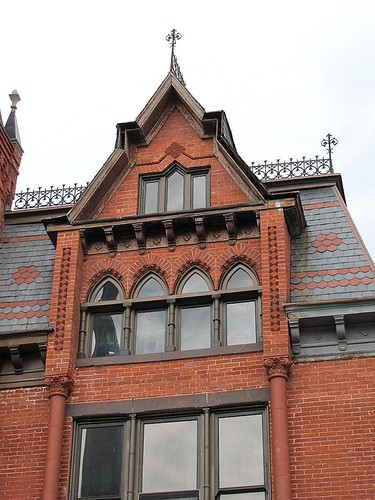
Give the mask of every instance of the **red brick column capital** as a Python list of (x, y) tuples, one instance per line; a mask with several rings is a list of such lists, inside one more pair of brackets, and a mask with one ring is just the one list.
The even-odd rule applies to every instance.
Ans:
[(289, 376), (291, 365), (292, 367), (292, 362), (289, 356), (268, 356), (263, 358), (264, 366), (267, 372), (268, 377), (270, 381), (274, 377), (282, 377), (287, 380)]
[(68, 375), (54, 375), (52, 376), (47, 376), (45, 379), (45, 383), (49, 390), (48, 398), (50, 398), (55, 395), (59, 395), (63, 396), (67, 398), (73, 387), (74, 383), (72, 376)]

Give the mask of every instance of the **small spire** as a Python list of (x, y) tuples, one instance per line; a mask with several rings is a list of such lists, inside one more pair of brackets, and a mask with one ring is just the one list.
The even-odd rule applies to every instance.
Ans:
[(11, 111), (7, 121), (4, 128), (8, 136), (11, 141), (16, 141), (21, 148), (21, 143), (16, 116), (17, 104), (21, 99), (16, 89), (12, 92), (9, 96), (11, 101)]
[(186, 86), (180, 67), (177, 61), (177, 58), (174, 52), (174, 48), (178, 40), (182, 39), (182, 35), (175, 29), (172, 29), (170, 33), (166, 37), (166, 41), (170, 42), (171, 52), (170, 73), (174, 75), (182, 85)]

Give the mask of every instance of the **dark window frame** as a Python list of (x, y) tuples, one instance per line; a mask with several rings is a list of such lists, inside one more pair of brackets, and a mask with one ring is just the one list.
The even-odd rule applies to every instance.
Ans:
[[(98, 496), (78, 497), (78, 487), (80, 483), (81, 459), (81, 438), (83, 429), (92, 427), (123, 426), (121, 490), (120, 496), (113, 496), (99, 497), (104, 500), (105, 498), (122, 500), (126, 499), (129, 491), (134, 491), (134, 499), (145, 500), (154, 500), (184, 498), (204, 498), (204, 492), (208, 480), (208, 486), (210, 493), (210, 498), (220, 498), (220, 494), (229, 493), (246, 493), (263, 492), (266, 500), (270, 500), (270, 464), (269, 427), (268, 408), (266, 404), (257, 404), (238, 407), (206, 408), (197, 409), (193, 411), (171, 412), (164, 414), (130, 414), (119, 417), (97, 419), (93, 418), (74, 421), (73, 436), (73, 446), (71, 460), (70, 500), (94, 500)], [(185, 422), (188, 421), (197, 421), (196, 489), (183, 491), (152, 492), (142, 493), (143, 456), (144, 450), (144, 426), (153, 423)], [(260, 415), (262, 420), (262, 453), (263, 483), (227, 488), (219, 488), (219, 428), (218, 423), (220, 418), (225, 418)]]
[[(220, 290), (214, 290), (213, 283), (208, 273), (198, 267), (192, 267), (177, 283), (174, 294), (170, 295), (166, 283), (162, 277), (153, 272), (148, 273), (139, 280), (133, 287), (131, 297), (126, 300), (121, 285), (117, 282), (117, 286), (121, 293), (121, 300), (110, 301), (88, 302), (82, 305), (80, 343), (78, 358), (92, 357), (93, 347), (93, 319), (96, 314), (122, 314), (122, 325), (121, 338), (119, 343), (120, 355), (132, 355), (157, 354), (159, 352), (136, 353), (137, 312), (165, 311), (165, 339), (164, 350), (158, 354), (174, 351), (187, 352), (204, 349), (234, 345), (262, 344), (261, 321), (261, 290), (257, 276), (248, 266), (242, 263), (237, 263), (228, 270), (221, 281)], [(181, 333), (182, 329), (181, 320), (183, 309), (205, 306), (210, 306), (210, 345), (206, 347), (196, 347), (192, 349), (181, 349)], [(231, 344), (227, 343), (226, 308), (227, 303), (253, 302), (255, 313), (255, 341)], [(252, 281), (253, 286), (249, 288), (226, 288), (230, 279), (238, 269), (243, 269)], [(202, 277), (207, 284), (208, 290), (198, 292), (182, 293), (184, 286), (195, 273)], [(142, 288), (150, 278), (154, 278), (160, 285), (164, 294), (154, 296), (142, 297), (138, 296)], [(97, 284), (90, 293), (89, 299), (95, 296), (107, 280), (115, 282), (114, 278), (108, 277)]]
[[(178, 211), (206, 208), (210, 207), (210, 170), (208, 167), (202, 168), (186, 169), (177, 163), (174, 163), (160, 174), (148, 174), (140, 176), (139, 181), (139, 189), (138, 214), (151, 215), (157, 213), (164, 213), (169, 212), (167, 209), (168, 185), (168, 179), (176, 172), (180, 173), (183, 177), (183, 208)], [(198, 177), (205, 177), (205, 205), (201, 207), (194, 207), (194, 194), (193, 189), (194, 179)], [(158, 182), (157, 205), (157, 210), (153, 212), (146, 211), (146, 184)]]

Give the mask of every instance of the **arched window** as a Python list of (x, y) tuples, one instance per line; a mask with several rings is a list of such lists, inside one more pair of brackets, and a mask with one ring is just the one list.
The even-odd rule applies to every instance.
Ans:
[(177, 164), (174, 164), (163, 173), (158, 175), (152, 175), (141, 176), (139, 198), (139, 212), (145, 214), (180, 211), (183, 210), (204, 208), (209, 206), (209, 169), (186, 169)]
[(134, 289), (132, 305), (133, 309), (133, 326), (132, 331), (134, 332), (132, 340), (130, 344), (131, 351), (137, 354), (163, 353), (166, 349), (167, 339), (167, 289), (163, 280), (157, 275), (151, 274), (141, 280)]
[(195, 269), (184, 276), (177, 288), (177, 302), (179, 314), (178, 329), (178, 339), (177, 346), (182, 350), (209, 348), (212, 344), (212, 284), (210, 279), (201, 270)]
[(258, 294), (259, 282), (256, 275), (246, 266), (242, 264), (238, 264), (229, 271), (225, 276), (222, 282), (222, 304), (224, 327), (224, 341), (226, 345), (230, 345), (256, 343), (259, 338), (259, 313)]
[(82, 306), (82, 320), (79, 357), (97, 357), (134, 354), (145, 355), (173, 351), (184, 351), (234, 345), (259, 343), (261, 339), (260, 326), (260, 285), (256, 273), (243, 263), (238, 263), (223, 275), (219, 289), (215, 291), (210, 276), (198, 267), (191, 268), (178, 282), (173, 295), (169, 295), (165, 281), (156, 273), (149, 273), (135, 284), (130, 298), (125, 301), (123, 288), (115, 279), (108, 277), (100, 282), (91, 292), (88, 302)]
[[(90, 294), (86, 309), (88, 314), (87, 321), (85, 317), (84, 322), (88, 324), (88, 330), (89, 334), (87, 339), (81, 338), (81, 354), (86, 351), (90, 357), (101, 357), (118, 355), (121, 353), (122, 329), (122, 303), (124, 296), (123, 290), (121, 286), (113, 277), (108, 277), (97, 284)], [(81, 331), (85, 331), (83, 327)]]

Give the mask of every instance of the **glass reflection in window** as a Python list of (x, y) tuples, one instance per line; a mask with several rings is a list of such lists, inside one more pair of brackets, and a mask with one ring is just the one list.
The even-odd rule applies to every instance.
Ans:
[(93, 497), (98, 498), (111, 498), (120, 496), (122, 466), (123, 436), (123, 425), (119, 426), (112, 426), (83, 428), (81, 432), (80, 447), (80, 456), (78, 486), (78, 498), (89, 498)]
[(248, 301), (246, 302), (225, 303), (226, 313), (226, 323), (227, 345), (232, 345), (250, 343), (256, 343), (256, 329), (255, 306), (255, 301)]
[(219, 484), (220, 488), (259, 485), (264, 483), (263, 448), (263, 431), (262, 416), (259, 414), (255, 415), (246, 415), (231, 417), (223, 417), (219, 418)]
[(157, 353), (165, 351), (166, 321), (166, 310), (149, 311), (137, 311), (136, 316), (135, 351), (138, 354)]
[(117, 313), (115, 314), (92, 314), (92, 329), (93, 333), (92, 338), (92, 346), (91, 357), (100, 357), (111, 356), (120, 354), (120, 348), (122, 324), (122, 314)]
[(183, 294), (187, 293), (191, 293), (207, 291), (209, 290), (209, 289), (208, 285), (205, 279), (197, 273), (195, 272), (188, 278), (184, 285), (182, 289)]
[(144, 213), (146, 214), (153, 213), (157, 213), (158, 211), (159, 184), (159, 180), (154, 180), (156, 181), (151, 181), (145, 182), (144, 189)]
[(120, 298), (120, 293), (118, 289), (111, 281), (107, 281), (99, 290), (95, 296), (94, 300), (95, 302), (104, 301), (119, 300)]
[(203, 306), (185, 307), (181, 308), (181, 350), (209, 348), (211, 344), (211, 307), (208, 305)]
[(180, 172), (176, 171), (171, 176), (167, 178), (167, 202), (166, 211), (173, 211), (182, 210), (184, 207), (184, 176)]
[(228, 289), (242, 288), (253, 287), (255, 286), (254, 282), (248, 273), (243, 270), (244, 269), (238, 268), (232, 275), (228, 281), (227, 286)]
[(151, 277), (144, 283), (140, 290), (139, 289), (138, 297), (142, 298), (143, 297), (162, 296), (165, 294), (163, 289), (161, 285), (155, 278)]
[(143, 471), (142, 492), (146, 493), (155, 492), (164, 492), (189, 490), (193, 490), (197, 488), (197, 420), (181, 421), (145, 424), (144, 429), (143, 452)]
[(198, 176), (192, 176), (192, 208), (205, 208), (207, 205), (207, 200), (206, 183), (207, 175), (202, 175)]

